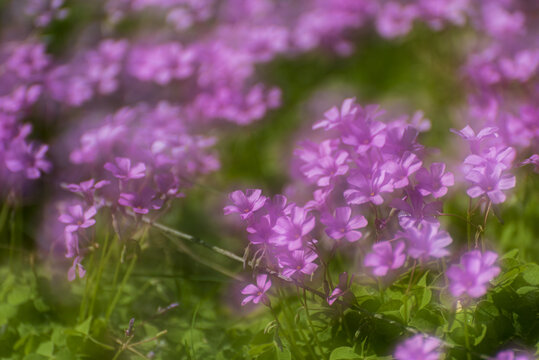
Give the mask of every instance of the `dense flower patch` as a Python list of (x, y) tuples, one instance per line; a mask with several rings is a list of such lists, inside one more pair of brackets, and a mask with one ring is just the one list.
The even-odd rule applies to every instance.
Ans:
[[(0, 198), (1, 263), (0, 308), (0, 358), (27, 359), (122, 358), (331, 359), (533, 359), (539, 351), (539, 271), (537, 265), (537, 218), (539, 157), (539, 4), (525, 0), (224, 0), (23, 0), (0, 2)], [(437, 67), (438, 36), (455, 60), (445, 77), (459, 84), (459, 99), (436, 112), (401, 115), (413, 107), (409, 92), (396, 101), (375, 98), (385, 91), (353, 97), (354, 90), (336, 88), (314, 93), (328, 84), (292, 76), (310, 66), (321, 70), (307, 77), (331, 78), (334, 69), (350, 59), (377, 57), (363, 50), (363, 44), (375, 43), (387, 48), (411, 41), (412, 52)], [(264, 128), (275, 127), (274, 153), (244, 166), (259, 171), (247, 180), (233, 172), (234, 146)], [(303, 118), (310, 131), (285, 124), (292, 118)], [(380, 82), (403, 81), (390, 67)], [(434, 40), (422, 48), (417, 34), (430, 34)], [(296, 110), (300, 101), (310, 103), (307, 117)], [(449, 96), (431, 93), (417, 85), (418, 97)], [(279, 168), (279, 179), (265, 177), (270, 166)], [(200, 285), (220, 273), (219, 286)], [(197, 327), (198, 308), (205, 306), (202, 326)], [(295, 144), (288, 152), (288, 136), (295, 131)], [(264, 151), (263, 140), (246, 151)], [(243, 258), (227, 248), (245, 247)], [(290, 78), (279, 82), (280, 70)], [(352, 69), (365, 75), (373, 69)], [(198, 265), (209, 271), (200, 277)]]

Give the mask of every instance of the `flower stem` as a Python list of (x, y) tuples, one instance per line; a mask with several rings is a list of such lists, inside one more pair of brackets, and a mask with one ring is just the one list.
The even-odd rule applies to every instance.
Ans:
[(466, 354), (467, 360), (471, 360), (470, 347), (469, 335), (468, 330), (467, 311), (467, 309), (463, 309), (464, 321), (464, 334), (465, 338)]
[[(320, 352), (320, 355), (325, 359), (327, 358), (324, 354), (323, 348), (319, 340), (318, 335), (313, 324), (311, 320), (307, 302), (306, 291), (307, 290), (303, 289), (303, 297), (304, 303), (303, 303), (306, 313), (306, 317), (309, 325), (313, 334), (313, 336), (318, 347)], [(299, 294), (299, 288), (297, 288), (298, 292), (298, 296)]]
[(137, 255), (134, 255), (125, 274), (115, 295), (107, 310), (106, 317), (106, 322), (108, 322), (113, 311), (121, 295), (129, 277), (133, 269), (137, 259)]

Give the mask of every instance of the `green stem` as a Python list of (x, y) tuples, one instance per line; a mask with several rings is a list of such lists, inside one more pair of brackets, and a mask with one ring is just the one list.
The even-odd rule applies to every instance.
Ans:
[(471, 215), (472, 209), (472, 200), (470, 197), (469, 202), (469, 203), (466, 220), (467, 224), (467, 238), (468, 250), (471, 250), (471, 219), (472, 213)]
[(469, 335), (468, 330), (467, 311), (467, 309), (463, 309), (464, 319), (464, 332), (465, 338), (466, 354), (467, 360), (471, 360), (470, 347)]
[[(291, 346), (291, 351), (296, 353), (296, 357), (299, 358), (304, 358), (302, 353), (298, 349), (296, 343), (289, 336), (286, 331), (282, 331), (283, 334)], [(284, 329), (280, 321), (279, 320), (278, 315), (270, 303), (268, 306), (269, 307), (272, 314), (273, 315), (278, 327), (278, 329)]]
[(103, 247), (102, 254), (98, 268), (97, 277), (95, 282), (94, 289), (88, 313), (91, 316), (93, 313), (98, 292), (100, 283), (105, 265), (108, 261), (112, 252), (113, 245), (109, 245), (110, 234), (108, 234), (105, 239), (105, 242)]
[[(85, 285), (80, 307), (79, 312), (78, 321), (79, 323), (83, 321), (86, 317), (86, 308), (88, 295), (91, 281), (90, 280), (90, 276), (88, 275), (85, 279)], [(93, 264), (95, 256), (95, 252), (92, 252), (91, 256), (90, 257), (89, 264), (88, 268), (92, 269), (94, 268)]]
[(106, 322), (108, 322), (113, 311), (118, 301), (119, 300), (124, 288), (127, 281), (130, 276), (136, 262), (137, 257), (138, 256), (134, 255), (125, 274), (115, 295), (111, 304), (110, 304), (106, 314)]
[(294, 319), (294, 314), (287, 301), (286, 302), (286, 297), (281, 286), (278, 290), (278, 292), (281, 302), (283, 305), (283, 311), (285, 315), (285, 320), (288, 326), (291, 330), (291, 338), (293, 347), (298, 347), (294, 335), (294, 329), (296, 329), (298, 333), (300, 338), (307, 346), (306, 346), (309, 352), (314, 359), (316, 358), (316, 354), (314, 352), (312, 348), (308, 343), (307, 337), (304, 333), (302, 327), (294, 326), (292, 321), (290, 319)]
[[(306, 291), (307, 290), (303, 289), (303, 295), (304, 305), (303, 303), (306, 313), (306, 317), (316, 343), (319, 349), (320, 353), (320, 354), (323, 358), (327, 358), (324, 354), (323, 348), (319, 340), (317, 332), (311, 320), (307, 302)], [(298, 291), (299, 293), (299, 287), (298, 289), (297, 287)]]

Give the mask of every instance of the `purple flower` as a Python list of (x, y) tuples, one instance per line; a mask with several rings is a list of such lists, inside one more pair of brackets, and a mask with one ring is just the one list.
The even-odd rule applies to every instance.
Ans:
[(319, 186), (326, 186), (330, 185), (332, 179), (337, 176), (346, 174), (349, 168), (346, 164), (348, 157), (348, 153), (342, 150), (338, 150), (338, 141), (332, 140), (325, 140), (320, 145), (310, 142), (303, 142), (303, 148), (295, 150), (295, 155), (299, 157), (303, 163), (300, 169), (307, 179), (314, 182)]
[(411, 30), (413, 21), (417, 16), (417, 9), (414, 5), (402, 6), (399, 3), (393, 2), (386, 3), (378, 14), (376, 21), (376, 27), (380, 35), (386, 38), (393, 38), (399, 36), (406, 35)]
[(427, 203), (422, 195), (416, 190), (408, 190), (406, 199), (394, 198), (391, 202), (391, 207), (400, 210), (398, 215), (399, 219), (399, 224), (404, 228), (416, 226), (423, 222), (428, 222), (434, 224), (439, 224), (438, 217), (442, 210), (442, 201), (436, 201)]
[(530, 165), (534, 165), (534, 172), (539, 173), (539, 154), (534, 154), (520, 163), (521, 166)]
[(312, 262), (317, 259), (318, 255), (314, 252), (310, 250), (294, 250), (289, 253), (284, 253), (279, 255), (278, 260), (279, 266), (283, 269), (282, 274), (287, 277), (291, 277), (298, 272), (305, 275), (312, 275), (318, 267), (318, 265)]
[(422, 165), (422, 161), (418, 159), (416, 155), (407, 151), (398, 161), (389, 161), (382, 165), (382, 169), (391, 175), (393, 188), (398, 189), (405, 187), (409, 184), (409, 176), (411, 175), (420, 169)]
[(368, 122), (366, 121), (362, 120), (351, 123), (347, 123), (342, 132), (341, 139), (344, 144), (353, 146), (356, 152), (361, 153), (373, 148), (382, 148), (386, 141), (386, 126), (383, 122), (375, 121)]
[(407, 254), (414, 259), (421, 259), (425, 260), (430, 257), (439, 258), (449, 255), (449, 251), (445, 248), (452, 242), (450, 235), (445, 231), (440, 231), (438, 225), (423, 223), (418, 227), (410, 227), (399, 233), (399, 236), (406, 240), (407, 248)]
[(391, 182), (391, 177), (383, 170), (376, 170), (370, 179), (361, 172), (357, 172), (347, 179), (348, 183), (354, 187), (353, 189), (349, 189), (344, 192), (344, 196), (348, 204), (361, 204), (371, 202), (376, 205), (382, 204), (384, 200), (380, 193), (393, 192), (393, 186)]
[(68, 273), (68, 280), (73, 282), (76, 278), (77, 273), (79, 277), (79, 278), (83, 278), (85, 275), (86, 271), (80, 262), (83, 259), (79, 256), (75, 256), (72, 266), (69, 268)]
[(470, 149), (472, 153), (477, 154), (480, 152), (480, 146), (481, 142), (488, 138), (497, 137), (498, 135), (498, 127), (486, 127), (481, 130), (476, 134), (472, 128), (468, 125), (460, 130), (450, 129), (450, 131), (460, 136), (469, 143)]
[(163, 204), (162, 200), (156, 197), (156, 193), (152, 189), (148, 187), (144, 187), (143, 189), (135, 193), (121, 193), (118, 202), (121, 206), (131, 207), (133, 211), (138, 214), (148, 214), (150, 209), (156, 210), (160, 209)]
[(367, 220), (362, 215), (351, 217), (352, 211), (350, 207), (340, 207), (335, 210), (335, 214), (333, 217), (331, 214), (327, 213), (322, 214), (320, 221), (326, 226), (325, 231), (327, 235), (336, 240), (340, 240), (344, 237), (348, 242), (354, 242), (360, 239), (363, 234), (355, 229), (364, 228), (367, 224)]
[(440, 348), (441, 342), (439, 339), (421, 334), (418, 334), (406, 340), (397, 347), (394, 355), (396, 360), (439, 360), (441, 355)]
[(69, 191), (83, 195), (86, 200), (89, 204), (93, 204), (95, 191), (105, 186), (110, 184), (110, 182), (106, 180), (95, 182), (94, 178), (89, 180), (84, 181), (79, 184), (67, 184), (67, 188)]
[(233, 192), (229, 194), (229, 198), (233, 203), (235, 205), (229, 205), (224, 207), (224, 214), (227, 215), (233, 213), (239, 213), (242, 220), (248, 219), (252, 214), (258, 210), (263, 207), (266, 202), (267, 198), (261, 195), (262, 191), (259, 189), (249, 189), (244, 193), (239, 190)]
[(517, 53), (512, 59), (508, 58), (504, 58), (500, 60), (500, 67), (506, 78), (520, 81), (521, 82), (526, 82), (535, 74), (539, 66), (539, 51), (524, 50)]
[(430, 167), (430, 171), (424, 168), (419, 169), (415, 176), (415, 178), (418, 183), (416, 189), (424, 196), (431, 195), (435, 198), (443, 197), (448, 192), (448, 187), (454, 185), (454, 177), (452, 173), (448, 172), (444, 174), (446, 166), (444, 163), (432, 163)]
[(248, 238), (251, 243), (257, 245), (264, 244), (268, 244), (270, 240), (274, 237), (273, 225), (271, 224), (270, 215), (265, 215), (260, 217), (253, 221), (249, 227), (247, 227), (247, 232), (249, 233)]
[(21, 140), (13, 144), (6, 154), (5, 163), (8, 170), (17, 173), (23, 171), (27, 179), (35, 179), (39, 178), (42, 172), (49, 172), (52, 166), (51, 166), (50, 162), (45, 159), (45, 155), (48, 150), (48, 145), (42, 145), (37, 147), (33, 144), (28, 144)]
[(389, 241), (375, 243), (372, 247), (372, 252), (366, 255), (364, 261), (365, 266), (374, 268), (372, 271), (375, 276), (385, 276), (391, 268), (391, 270), (400, 268), (404, 264), (406, 257), (404, 253), (405, 247), (405, 243), (401, 241), (393, 243)]
[(512, 350), (507, 350), (500, 352), (493, 358), (490, 359), (493, 360), (533, 360), (533, 357), (530, 356), (526, 354), (518, 354), (516, 353)]
[(65, 231), (70, 233), (78, 231), (81, 228), (87, 228), (94, 225), (96, 222), (93, 218), (97, 212), (96, 208), (93, 206), (89, 207), (85, 212), (80, 204), (67, 207), (68, 213), (64, 213), (59, 216), (58, 220), (63, 223), (67, 225)]
[(278, 218), (274, 227), (275, 235), (272, 241), (278, 246), (287, 246), (289, 250), (296, 250), (302, 247), (307, 236), (313, 229), (315, 225), (315, 218), (304, 208), (296, 206), (293, 207), (289, 216), (286, 215)]
[(453, 296), (458, 297), (464, 294), (474, 298), (484, 295), (487, 291), (487, 284), (500, 273), (500, 268), (494, 265), (498, 256), (496, 253), (488, 251), (484, 253), (478, 250), (474, 250), (466, 253), (461, 257), (459, 265), (451, 265), (446, 274), (450, 281), (449, 290)]
[(486, 194), (491, 201), (495, 204), (505, 202), (506, 196), (501, 190), (507, 190), (515, 187), (516, 178), (510, 174), (503, 174), (504, 165), (499, 164), (494, 166), (476, 167), (469, 171), (466, 175), (465, 179), (475, 184), (467, 190), (467, 194), (472, 198), (475, 198), (484, 194)]
[(139, 179), (145, 177), (146, 167), (144, 163), (140, 162), (133, 166), (131, 166), (131, 161), (129, 158), (125, 158), (117, 157), (115, 160), (116, 164), (108, 162), (104, 165), (104, 168), (109, 171), (117, 178), (126, 181), (132, 179)]
[[(341, 297), (348, 291), (349, 287), (348, 275), (345, 271), (339, 275), (339, 283), (338, 285), (326, 299), (328, 303), (330, 306), (340, 297)], [(350, 280), (350, 284), (352, 281), (353, 275), (351, 279)]]
[(241, 304), (243, 306), (250, 302), (257, 304), (261, 302), (265, 304), (269, 304), (269, 299), (265, 293), (271, 288), (272, 283), (267, 274), (261, 274), (256, 277), (256, 284), (250, 284), (245, 287), (241, 290), (241, 293), (246, 296)]
[(344, 100), (341, 106), (340, 110), (335, 106), (330, 109), (324, 113), (324, 118), (313, 125), (312, 129), (317, 129), (322, 128), (327, 131), (353, 119), (358, 111), (358, 107), (355, 103), (355, 98), (349, 98)]

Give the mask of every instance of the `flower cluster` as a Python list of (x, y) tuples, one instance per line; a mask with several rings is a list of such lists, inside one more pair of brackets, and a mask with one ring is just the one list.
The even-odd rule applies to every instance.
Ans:
[[(298, 183), (288, 188), (288, 196), (278, 194), (271, 198), (263, 195), (261, 190), (234, 191), (228, 196), (231, 204), (224, 207), (225, 214), (238, 214), (242, 222), (255, 255), (251, 261), (296, 282), (310, 281), (318, 268), (327, 266), (321, 259), (327, 258), (324, 249), (331, 245), (330, 259), (339, 247), (365, 248), (371, 242), (372, 248), (363, 258), (363, 266), (376, 277), (386, 277), (413, 263), (414, 270), (418, 263), (424, 266), (450, 255), (451, 236), (442, 227), (438, 217), (443, 215), (441, 200), (456, 181), (443, 162), (426, 163), (426, 149), (417, 141), (420, 131), (428, 129), (429, 123), (419, 113), (410, 119), (401, 116), (390, 120), (378, 106), (360, 106), (352, 99), (346, 99), (340, 108), (334, 107), (326, 112), (324, 118), (314, 124), (313, 129), (324, 134), (318, 142), (301, 141), (295, 150), (293, 163)], [(451, 293), (456, 299), (481, 297), (486, 293), (489, 282), (499, 274), (500, 268), (494, 264), (498, 256), (495, 252), (474, 250), (463, 255), (459, 264), (452, 264), (446, 272)], [(492, 146), (484, 150), (484, 139), (496, 139), (497, 129), (484, 129), (477, 135), (469, 127), (457, 132), (469, 142), (472, 153), (464, 162), (463, 167), (470, 174), (488, 176), (490, 168), (509, 169), (514, 157), (514, 150), (510, 147), (503, 148)], [(438, 358), (439, 340), (418, 336), (398, 348), (396, 357), (404, 359), (423, 358)], [(328, 304), (332, 304), (351, 287), (345, 272), (337, 287), (325, 287)], [(312, 196), (293, 190), (294, 186), (303, 188), (308, 184)], [(507, 182), (510, 177), (514, 186), (514, 177), (503, 173), (501, 177)], [(508, 187), (499, 184), (497, 189)]]
[(185, 121), (180, 108), (173, 106), (166, 102), (160, 102), (155, 108), (144, 104), (122, 109), (104, 118), (99, 127), (84, 131), (80, 137), (80, 145), (69, 154), (69, 158), (78, 173), (68, 175), (83, 181), (78, 184), (67, 184), (67, 190), (79, 194), (88, 210), (83, 211), (81, 203), (67, 208), (67, 212), (62, 214), (58, 220), (67, 224), (65, 234), (67, 257), (78, 257), (79, 263), (84, 255), (84, 250), (91, 242), (90, 237), (82, 236), (84, 242), (79, 241), (81, 232), (95, 223), (93, 217), (98, 209), (104, 206), (112, 207), (113, 211), (128, 212), (139, 215), (144, 215), (162, 208), (173, 199), (183, 196), (183, 190), (190, 186), (198, 176), (216, 170), (219, 166), (218, 161), (210, 149), (215, 141), (212, 137), (196, 134), (192, 126)]

